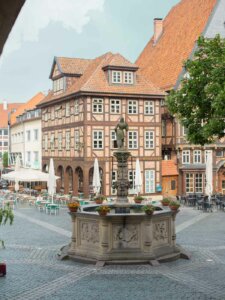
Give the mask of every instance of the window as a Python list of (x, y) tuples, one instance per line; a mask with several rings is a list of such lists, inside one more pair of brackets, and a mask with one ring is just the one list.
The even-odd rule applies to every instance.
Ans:
[(103, 113), (103, 99), (93, 99), (92, 102), (92, 111), (95, 113)]
[(122, 83), (122, 72), (120, 71), (112, 71), (112, 83)]
[(161, 99), (160, 104), (161, 106), (165, 106), (165, 100), (163, 99)]
[(44, 138), (44, 148), (47, 152), (48, 148), (48, 135), (45, 135)]
[(27, 132), (27, 141), (30, 141), (31, 136), (30, 131), (29, 129)]
[(8, 129), (4, 129), (3, 131), (3, 135), (7, 136), (8, 134)]
[(5, 141), (4, 144), (4, 146), (8, 146), (8, 141)]
[(225, 180), (222, 180), (222, 189), (225, 189)]
[(110, 102), (110, 112), (112, 113), (119, 114), (120, 112), (121, 103), (120, 100), (111, 99)]
[(55, 139), (54, 134), (51, 134), (50, 146), (51, 150), (54, 150), (54, 146), (56, 145), (54, 145)]
[(30, 162), (31, 158), (31, 154), (29, 150), (27, 153), (27, 162)]
[(182, 153), (182, 163), (185, 164), (190, 164), (190, 150), (183, 150)]
[(112, 131), (111, 132), (111, 148), (113, 149), (118, 148), (117, 144), (116, 133), (114, 130)]
[(66, 150), (70, 150), (70, 132), (66, 132)]
[(65, 113), (66, 113), (66, 117), (70, 116), (70, 102), (66, 102)]
[(117, 180), (117, 172), (116, 171), (112, 171), (111, 174), (111, 193), (112, 195), (116, 195), (116, 191), (118, 191), (114, 188), (114, 184)]
[(55, 118), (55, 111), (54, 106), (51, 110), (51, 120), (54, 120)]
[(136, 193), (135, 186), (135, 171), (133, 170), (129, 170), (128, 173), (128, 179), (130, 186), (128, 192), (129, 194), (133, 194)]
[(38, 151), (34, 151), (34, 161), (37, 163), (39, 159), (39, 152)]
[(79, 146), (80, 140), (79, 130), (75, 130), (74, 133), (74, 146), (76, 150), (78, 150), (80, 145)]
[(145, 131), (145, 148), (148, 149), (153, 149), (154, 147), (154, 131)]
[(128, 148), (131, 149), (137, 149), (138, 147), (138, 132), (136, 131), (129, 131), (128, 134)]
[(194, 191), (194, 175), (191, 173), (187, 173), (185, 179), (186, 179), (185, 183), (186, 189), (186, 193), (193, 193)]
[(34, 140), (37, 141), (38, 139), (38, 129), (34, 129)]
[(163, 119), (162, 122), (162, 137), (166, 137), (166, 120)]
[(129, 100), (128, 103), (128, 114), (137, 114), (138, 112), (138, 102), (135, 100)]
[(64, 90), (64, 79), (63, 77), (58, 79), (57, 79), (53, 81), (53, 91), (54, 93), (61, 92)]
[(79, 114), (79, 100), (74, 100), (74, 114)]
[(154, 105), (153, 101), (145, 101), (144, 105), (145, 109), (144, 107), (144, 113), (147, 115), (153, 115), (154, 113)]
[(187, 128), (183, 126), (182, 128), (183, 130), (183, 136), (186, 136), (188, 132), (188, 129)]
[(93, 148), (96, 149), (103, 149), (103, 131), (99, 131), (99, 130), (97, 131), (93, 131)]
[(216, 157), (223, 157), (223, 151), (221, 150), (216, 150)]
[(58, 133), (58, 150), (62, 150), (62, 133)]
[(194, 163), (199, 164), (201, 163), (201, 150), (194, 150)]
[(203, 191), (203, 174), (201, 173), (196, 173), (195, 176), (195, 192), (198, 193), (202, 193)]
[(176, 190), (176, 180), (172, 180), (171, 183), (171, 190)]
[(155, 170), (145, 170), (145, 192), (148, 193), (154, 193), (155, 191)]
[(209, 154), (210, 156), (212, 152), (212, 150), (205, 150), (205, 154), (204, 152), (205, 156), (205, 164), (207, 162), (207, 158)]
[(124, 72), (123, 75), (123, 82), (127, 84), (133, 84), (133, 72)]

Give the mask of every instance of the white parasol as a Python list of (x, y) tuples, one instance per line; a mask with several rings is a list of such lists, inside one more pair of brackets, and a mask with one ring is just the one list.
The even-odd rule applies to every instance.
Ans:
[(137, 194), (140, 193), (142, 185), (142, 177), (141, 172), (139, 159), (137, 158), (136, 162), (135, 177), (135, 189)]
[(92, 182), (94, 192), (97, 194), (99, 193), (101, 186), (100, 178), (99, 165), (98, 160), (96, 157), (94, 163), (93, 179), (93, 184)]

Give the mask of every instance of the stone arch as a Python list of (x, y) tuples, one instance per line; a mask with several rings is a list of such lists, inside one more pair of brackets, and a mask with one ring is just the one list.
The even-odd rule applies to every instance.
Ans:
[(65, 176), (64, 183), (64, 192), (67, 194), (71, 192), (73, 192), (73, 170), (71, 166), (67, 166), (65, 170), (65, 174), (64, 178)]
[(59, 165), (56, 172), (56, 175), (60, 177), (59, 181), (58, 179), (57, 182), (57, 190), (58, 192), (63, 191), (64, 191), (64, 170), (63, 166)]
[(46, 164), (44, 164), (42, 168), (42, 171), (46, 173), (48, 172), (48, 165)]
[(75, 173), (75, 192), (74, 190), (75, 195), (78, 195), (78, 193), (83, 193), (84, 191), (84, 174), (83, 170), (79, 165), (77, 168), (76, 166)]

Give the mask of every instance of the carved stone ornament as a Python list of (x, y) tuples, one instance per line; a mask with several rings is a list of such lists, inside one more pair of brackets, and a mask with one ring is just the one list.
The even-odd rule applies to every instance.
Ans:
[(167, 222), (165, 221), (161, 221), (163, 222), (155, 223), (154, 226), (154, 231), (153, 229), (154, 235), (154, 239), (158, 241), (166, 241), (168, 238), (168, 233)]
[(137, 248), (139, 245), (138, 225), (127, 225), (124, 227), (125, 226), (114, 225), (113, 228), (113, 244), (114, 248)]
[(99, 225), (95, 223), (90, 223), (84, 222), (82, 223), (81, 224), (81, 240), (86, 241), (84, 242), (95, 244), (95, 243), (99, 243)]

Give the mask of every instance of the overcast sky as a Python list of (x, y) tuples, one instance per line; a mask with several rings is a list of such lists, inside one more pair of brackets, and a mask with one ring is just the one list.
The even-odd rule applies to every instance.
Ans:
[(134, 62), (152, 35), (153, 31), (153, 19), (156, 17), (165, 17), (173, 5), (177, 4), (180, 0), (27, 0), (11, 32), (4, 49), (3, 54), (0, 59), (0, 102), (5, 99), (9, 102), (26, 102), (39, 91), (47, 93), (51, 86), (49, 75), (54, 56), (65, 56), (70, 57), (93, 58), (103, 54), (108, 51), (119, 52), (131, 61)]

